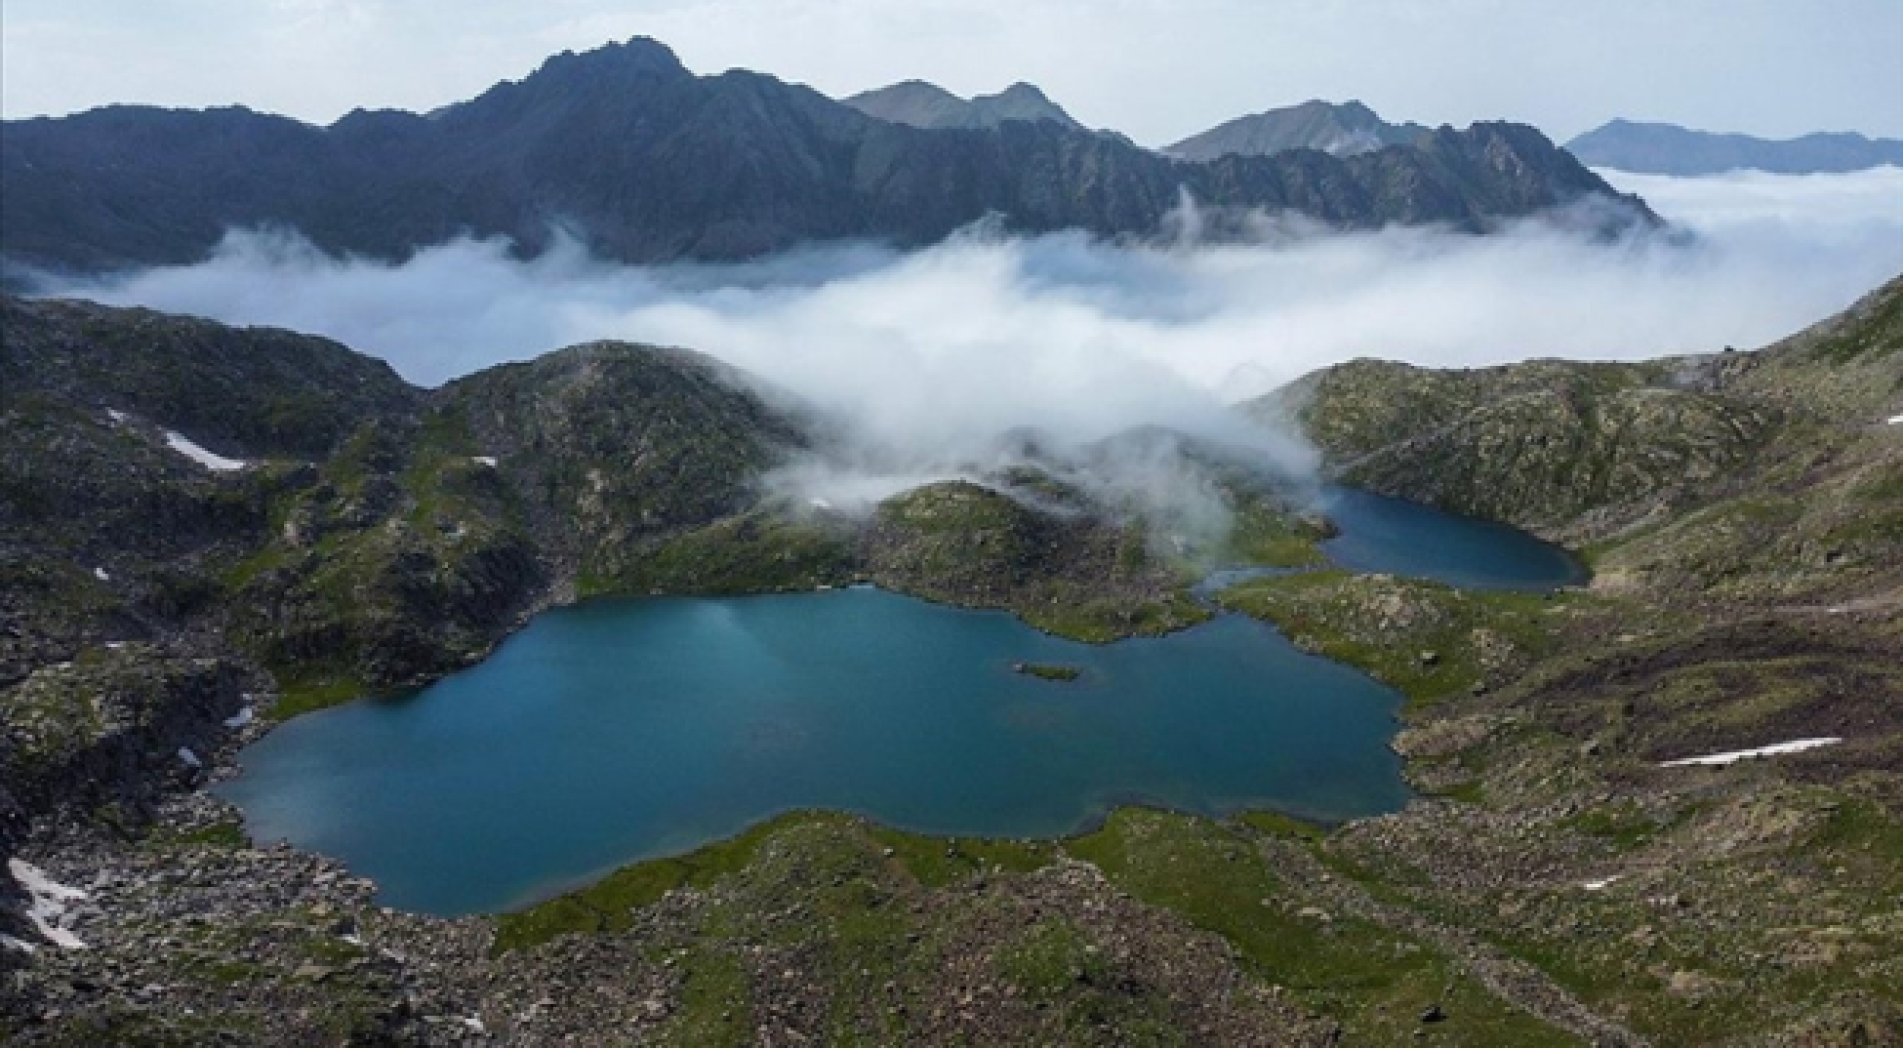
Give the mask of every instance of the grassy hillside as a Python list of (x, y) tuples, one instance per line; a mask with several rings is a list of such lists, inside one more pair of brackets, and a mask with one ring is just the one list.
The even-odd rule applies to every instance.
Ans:
[[(868, 577), (953, 602), (1010, 608), (1043, 627), (1100, 639), (1173, 626), (1203, 614), (1183, 588), (1212, 559), (1312, 564), (1322, 527), (1197, 449), (1163, 495), (1105, 483), (1097, 465), (1155, 444), (1156, 433), (895, 495), (862, 521), (755, 495), (751, 480), (803, 440), (801, 429), (695, 356), (633, 347), (589, 346), (427, 394), (368, 400), (316, 445), (276, 444), (236, 428), (203, 439), (251, 468), (214, 474), (164, 445), (164, 399), (105, 414), (121, 387), (44, 381), (0, 389), (11, 455), (0, 468), (1, 634), (0, 832), (52, 878), (87, 889), (86, 950), (0, 951), (0, 1038), (13, 1043), (221, 1043), (940, 1044), (1886, 1044), (1903, 1040), (1903, 746), (1903, 425), (1903, 281), (1835, 320), (1761, 352), (1635, 365), (1537, 364), (1450, 374), (1361, 362), (1315, 376), (1256, 410), (1292, 413), (1345, 477), (1589, 543), (1593, 586), (1551, 594), (1483, 594), (1388, 577), (1315, 570), (1239, 584), (1220, 599), (1406, 694), (1396, 749), (1419, 796), (1403, 813), (1323, 828), (1264, 813), (1218, 821), (1130, 808), (1065, 841), (952, 840), (899, 833), (842, 815), (796, 812), (694, 853), (630, 867), (511, 915), (444, 921), (380, 909), (367, 885), (320, 857), (253, 845), (175, 748), (232, 746), (221, 720), (281, 679), (292, 707), (473, 656), (522, 609), (578, 589), (738, 593)], [(1664, 762), (1809, 737), (1842, 741), (1800, 753), (1700, 768)], [(34, 936), (19, 907), (0, 906), (0, 932)], [(7, 329), (8, 368), (34, 350)], [(1200, 525), (1230, 523), (1217, 549)]]

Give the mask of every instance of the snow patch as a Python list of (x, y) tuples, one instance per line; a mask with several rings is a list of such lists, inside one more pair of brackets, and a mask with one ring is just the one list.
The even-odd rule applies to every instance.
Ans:
[(10, 949), (29, 954), (36, 952), (36, 947), (32, 944), (5, 934), (0, 934), (0, 948)]
[(204, 448), (182, 435), (174, 431), (166, 430), (165, 435), (166, 442), (173, 450), (214, 471), (225, 472), (243, 469), (249, 464), (245, 461), (223, 457)]
[(1600, 891), (1608, 887), (1620, 879), (1619, 875), (1611, 875), (1606, 877), (1583, 882), (1582, 887), (1588, 891)]
[(1887, 424), (1892, 425), (1903, 425), (1903, 415), (1898, 415), (1890, 417), (1887, 421)]
[(128, 421), (129, 417), (126, 413), (118, 410), (108, 408), (107, 413), (113, 423), (123, 425)]
[(252, 723), (255, 718), (255, 707), (251, 705), (246, 705), (235, 715), (222, 721), (225, 727), (235, 729), (244, 727)]
[(471, 461), (479, 465), (495, 468), (498, 464), (498, 459), (493, 456), (474, 456)]
[(8, 860), (8, 871), (29, 894), (32, 900), (25, 914), (45, 939), (65, 949), (83, 949), (86, 945), (64, 925), (69, 903), (87, 898), (86, 892), (56, 883), (37, 867), (17, 858)]
[(486, 1034), (485, 1026), (479, 1016), (466, 1017), (461, 1020), (463, 1024), (467, 1029), (476, 1034)]
[(202, 767), (202, 762), (198, 756), (188, 747), (180, 747), (176, 753), (181, 762), (194, 769)]
[(110, 582), (110, 574), (102, 567), (95, 567), (93, 570), (94, 577), (99, 581), (106, 582)]
[(1751, 749), (1700, 756), (1662, 762), (1660, 767), (1677, 767), (1699, 765), (1727, 765), (1745, 759), (1799, 752), (1843, 742), (1840, 737), (1825, 737), (1789, 741)]

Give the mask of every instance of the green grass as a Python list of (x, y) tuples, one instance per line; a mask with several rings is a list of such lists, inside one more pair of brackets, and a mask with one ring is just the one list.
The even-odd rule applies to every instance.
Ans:
[(250, 843), (239, 820), (226, 820), (188, 831), (178, 832), (161, 829), (149, 835), (145, 842), (148, 847), (162, 849), (184, 846), (193, 846), (232, 849), (247, 847)]
[(1598, 806), (1561, 821), (1561, 826), (1605, 841), (1619, 851), (1631, 850), (1651, 840), (1659, 829), (1654, 822), (1633, 802), (1623, 802), (1618, 804)]
[(1329, 563), (1319, 544), (1324, 536), (1319, 525), (1294, 516), (1247, 493), (1231, 490), (1230, 495), (1236, 509), (1224, 560), (1262, 566), (1293, 568), (1318, 567)]
[(236, 562), (220, 576), (220, 582), (228, 592), (235, 593), (242, 590), (258, 577), (286, 565), (292, 560), (292, 553), (283, 547), (273, 543)]
[(1287, 838), (1308, 842), (1318, 842), (1325, 838), (1328, 832), (1325, 827), (1287, 814), (1265, 810), (1246, 812), (1236, 816), (1234, 821), (1257, 832), (1277, 837)]
[(1482, 780), (1476, 779), (1448, 786), (1433, 792), (1435, 796), (1467, 804), (1479, 805), (1485, 803), (1485, 790)]
[(1903, 347), (1903, 295), (1893, 294), (1882, 301), (1869, 319), (1820, 341), (1811, 350), (1811, 357), (1840, 365), (1855, 361), (1867, 354), (1882, 356), (1893, 354)]
[(1877, 884), (1886, 894), (1903, 897), (1903, 824), (1891, 817), (1876, 803), (1868, 800), (1850, 800), (1839, 804), (1812, 838), (1809, 848), (1821, 861), (1825, 858), (1862, 882)]
[(1545, 618), (1553, 608), (1591, 598), (1569, 593), (1551, 599), (1539, 594), (1460, 591), (1437, 583), (1326, 571), (1249, 580), (1224, 590), (1216, 597), (1223, 606), (1271, 622), (1293, 640), (1333, 660), (1354, 666), (1401, 691), (1412, 704), (1425, 704), (1466, 693), (1488, 676), (1477, 631), (1487, 631), (1524, 657), (1535, 658), (1551, 653), (1556, 643)]
[(683, 974), (678, 1009), (660, 1033), (659, 1043), (692, 1048), (747, 1045), (754, 1037), (748, 974), (740, 963), (727, 953), (707, 947), (696, 947), (681, 951), (672, 958)]
[(1449, 961), (1424, 944), (1366, 921), (1336, 913), (1330, 921), (1302, 915), (1288, 903), (1292, 896), (1243, 834), (1206, 820), (1127, 808), (1116, 812), (1101, 830), (1066, 843), (1067, 851), (1098, 866), (1115, 884), (1147, 903), (1165, 907), (1226, 938), (1260, 979), (1285, 987), (1306, 1005), (1341, 1021), (1348, 1043), (1386, 1044), (1408, 1042), (1423, 1007), (1438, 1002), (1449, 1016), (1436, 1035), (1474, 1044), (1530, 1045), (1575, 1043), (1569, 1037), (1506, 1005), (1458, 975)]
[(975, 875), (998, 870), (1023, 873), (1042, 868), (1055, 861), (1059, 853), (1057, 846), (1049, 842), (978, 838), (935, 838), (874, 825), (865, 830), (871, 838), (892, 852), (891, 856), (921, 885), (934, 888), (963, 882)]
[(589, 595), (616, 592), (639, 594), (654, 592), (723, 595), (811, 589), (847, 581), (852, 575), (852, 553), (846, 537), (820, 522), (801, 519), (785, 506), (761, 510), (721, 521), (670, 539), (621, 568), (594, 567), (586, 575)]
[(1029, 1000), (1047, 1002), (1057, 999), (1075, 983), (1101, 980), (1108, 968), (1100, 953), (1075, 924), (1061, 917), (1048, 917), (1030, 926), (1017, 938), (999, 950), (994, 959), (999, 975), (1019, 988)]
[(280, 675), (280, 698), (264, 714), (271, 722), (280, 723), (304, 714), (344, 704), (369, 694), (370, 689), (358, 679), (341, 675), (287, 680)]
[(1066, 639), (1101, 645), (1134, 636), (1158, 636), (1182, 630), (1208, 620), (1212, 615), (1185, 592), (1173, 592), (1158, 600), (1138, 601), (1120, 597), (1096, 596), (1080, 585), (1051, 581), (1010, 606), (1029, 626)]
[(625, 866), (592, 885), (499, 918), (492, 950), (495, 955), (530, 947), (567, 933), (619, 931), (631, 926), (631, 910), (655, 902), (668, 891), (684, 887), (703, 887), (723, 876), (737, 872), (750, 864), (760, 844), (782, 830), (803, 823), (847, 818), (798, 811), (761, 823), (735, 837), (677, 856)]
[(1040, 1010), (1054, 1014), (1067, 1042), (1082, 1044), (1099, 1043), (1104, 1031), (1114, 1031), (1118, 1045), (1181, 1045), (1188, 1039), (1175, 1022), (1166, 1001), (1153, 996), (1117, 994), (1113, 986), (1118, 974), (1100, 947), (1076, 924), (1058, 915), (1037, 919), (998, 948), (991, 959), (995, 976)]
[[(988, 907), (987, 892), (964, 890), (982, 878), (1019, 876), (1069, 856), (1097, 865), (1116, 887), (1229, 940), (1252, 976), (1285, 988), (1300, 1004), (1342, 1021), (1349, 1043), (1393, 1043), (1410, 1038), (1422, 1008), (1438, 1003), (1450, 1016), (1436, 1031), (1461, 1043), (1535, 1045), (1569, 1042), (1471, 983), (1432, 946), (1346, 914), (1321, 919), (1301, 912), (1300, 899), (1277, 876), (1257, 847), (1264, 833), (1311, 848), (1325, 835), (1321, 827), (1273, 813), (1250, 813), (1228, 823), (1128, 808), (1114, 813), (1101, 829), (1063, 842), (930, 838), (877, 826), (851, 816), (795, 812), (686, 855), (630, 866), (585, 889), (497, 919), (494, 952), (499, 955), (569, 933), (610, 932), (633, 927), (636, 912), (677, 887), (705, 890), (686, 925), (664, 924), (652, 949), (684, 979), (679, 1009), (662, 1033), (666, 1043), (730, 1043), (751, 1033), (750, 979), (738, 944), (764, 941), (796, 952), (829, 991), (824, 1022), (829, 1043), (890, 1043), (907, 1039), (921, 1018), (902, 1007), (943, 963), (941, 938)], [(1058, 1041), (1087, 1041), (1113, 1029), (1122, 1043), (1178, 1043), (1166, 1000), (1132, 993), (1117, 982), (1107, 954), (1073, 921), (1045, 912), (997, 944), (989, 959), (995, 977), (1047, 1016)], [(924, 907), (929, 892), (949, 911)]]

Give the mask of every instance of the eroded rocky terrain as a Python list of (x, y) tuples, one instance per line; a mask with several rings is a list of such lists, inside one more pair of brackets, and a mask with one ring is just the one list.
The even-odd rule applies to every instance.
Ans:
[[(623, 347), (585, 347), (425, 394), (326, 343), (83, 306), (8, 302), (0, 400), (9, 445), (0, 510), (4, 848), (13, 860), (0, 961), (0, 1032), (20, 1044), (501, 1043), (1885, 1044), (1903, 1039), (1903, 606), (1903, 350), (1903, 282), (1831, 322), (1764, 351), (1648, 365), (1539, 365), (1447, 375), (1357, 363), (1320, 375), (1266, 408), (1297, 417), (1349, 481), (1516, 523), (1584, 547), (1595, 581), (1557, 594), (1479, 594), (1392, 578), (1316, 570), (1234, 586), (1222, 603), (1278, 624), (1296, 643), (1363, 667), (1409, 696), (1397, 747), (1421, 796), (1402, 813), (1325, 830), (1267, 814), (1224, 821), (1123, 809), (1097, 831), (1058, 842), (938, 840), (901, 834), (838, 815), (792, 815), (687, 856), (645, 864), (518, 914), (444, 921), (380, 909), (369, 885), (317, 857), (246, 842), (234, 811), (199, 792), (247, 739), (296, 710), (461, 666), (546, 602), (601, 590), (735, 592), (870, 578), (944, 599), (1011, 608), (1046, 627), (1111, 636), (1166, 626), (1198, 558), (1146, 517), (1073, 483), (1063, 465), (910, 492), (859, 523), (757, 498), (743, 480), (820, 437), (698, 358)], [(249, 368), (291, 352), (351, 395), (314, 418), (285, 390), (188, 417), (132, 381), (150, 348), (211, 346), (243, 339)], [(1310, 561), (1319, 527), (1260, 496), (1231, 495), (1256, 560)], [(1841, 741), (1761, 759), (1673, 767), (1669, 761), (1806, 739)], [(168, 432), (250, 467), (219, 471), (176, 449)], [(230, 379), (235, 391), (285, 386), (269, 373)], [(71, 361), (119, 361), (91, 380)], [(1069, 498), (1097, 507), (1081, 525)]]

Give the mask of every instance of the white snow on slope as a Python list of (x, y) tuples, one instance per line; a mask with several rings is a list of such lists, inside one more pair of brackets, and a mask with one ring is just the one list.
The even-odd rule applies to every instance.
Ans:
[(233, 471), (245, 468), (249, 464), (242, 460), (231, 459), (218, 455), (203, 448), (177, 432), (168, 430), (164, 433), (168, 445), (175, 451), (214, 471)]
[(29, 894), (32, 900), (26, 914), (43, 937), (62, 948), (73, 949), (85, 948), (85, 944), (63, 924), (69, 902), (86, 899), (86, 892), (54, 882), (40, 869), (18, 858), (9, 859), (8, 867), (13, 877)]
[(103, 582), (110, 581), (110, 576), (108, 572), (101, 567), (94, 567), (93, 572), (96, 579)]
[(1796, 740), (1750, 749), (1680, 759), (1661, 763), (1660, 767), (1675, 767), (1699, 765), (1727, 765), (1745, 759), (1799, 752), (1842, 742), (1840, 737), (1827, 737)]
[(238, 713), (222, 721), (225, 727), (234, 729), (243, 727), (251, 723), (255, 718), (255, 707), (251, 705), (244, 705)]
[(1887, 423), (1890, 425), (1896, 425), (1903, 424), (1903, 415), (1899, 415), (1888, 418)]
[(492, 468), (496, 467), (498, 463), (497, 458), (492, 456), (476, 456), (471, 459), (474, 463)]

